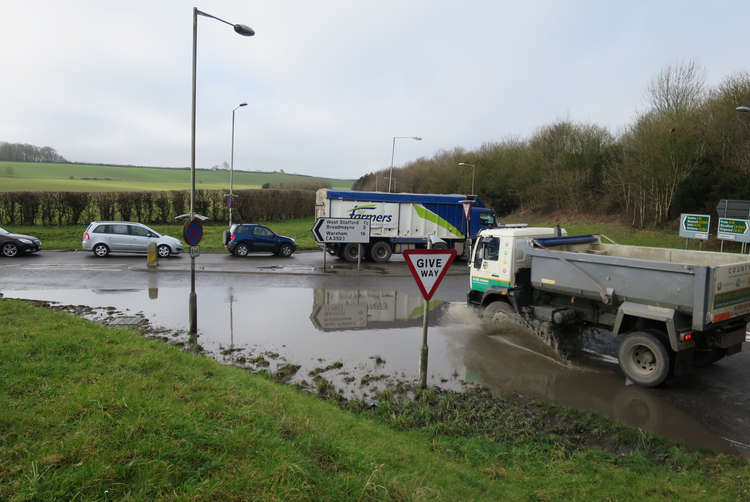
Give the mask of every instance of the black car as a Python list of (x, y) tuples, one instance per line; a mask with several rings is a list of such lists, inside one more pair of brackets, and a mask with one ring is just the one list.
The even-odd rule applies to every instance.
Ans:
[(233, 224), (225, 238), (225, 244), (229, 252), (238, 256), (245, 256), (253, 252), (269, 252), (284, 257), (289, 257), (296, 251), (297, 247), (295, 240), (289, 237), (278, 235), (267, 227), (255, 224)]
[(0, 227), (0, 254), (6, 257), (14, 257), (20, 254), (31, 254), (40, 251), (42, 246), (41, 242), (38, 238), (31, 236), (12, 233)]

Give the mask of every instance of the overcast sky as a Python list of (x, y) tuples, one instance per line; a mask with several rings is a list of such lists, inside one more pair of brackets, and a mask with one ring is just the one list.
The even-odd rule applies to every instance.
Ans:
[(617, 133), (646, 107), (646, 85), (662, 67), (692, 60), (705, 69), (708, 85), (715, 85), (732, 73), (750, 70), (750, 1), (604, 1), (415, 1), (411, 0), (343, 1), (206, 1), (196, 4), (180, 1), (4, 1), (0, 21), (0, 140), (53, 147), (70, 161), (187, 167), (190, 163), (192, 6), (227, 20), (252, 26), (257, 35), (247, 38), (235, 34), (231, 27), (209, 18), (198, 17), (197, 168), (207, 168), (230, 159), (232, 109), (243, 101), (249, 105), (236, 111), (235, 168), (349, 178), (390, 166), (392, 136), (423, 136), (424, 141), (397, 140), (395, 165), (459, 146), (472, 150), (489, 141), (528, 137), (536, 128), (561, 120), (596, 123)]

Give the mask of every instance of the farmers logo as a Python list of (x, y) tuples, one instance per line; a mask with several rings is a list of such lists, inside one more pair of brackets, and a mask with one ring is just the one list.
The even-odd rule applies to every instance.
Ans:
[(392, 215), (388, 215), (367, 213), (366, 211), (372, 211), (376, 209), (376, 205), (371, 205), (362, 205), (354, 206), (348, 216), (353, 219), (367, 219), (372, 221), (370, 222), (392, 222)]

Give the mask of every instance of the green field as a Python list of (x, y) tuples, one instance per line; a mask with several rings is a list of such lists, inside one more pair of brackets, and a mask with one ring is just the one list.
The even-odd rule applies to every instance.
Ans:
[[(0, 192), (21, 191), (83, 191), (87, 192), (110, 191), (173, 190), (189, 190), (191, 182), (189, 169), (179, 169), (144, 167), (107, 166), (79, 164), (34, 163), (0, 161)], [(328, 182), (334, 189), (350, 189), (354, 180), (323, 178), (274, 172), (250, 172), (234, 170), (233, 189), (259, 189), (267, 182), (274, 186), (282, 183), (284, 188), (302, 188), (298, 185), (311, 184), (317, 181)], [(228, 189), (229, 179), (229, 171), (223, 170), (211, 171), (198, 169), (196, 173), (196, 189)]]
[(372, 408), (363, 401), (324, 400), (306, 392), (196, 354), (197, 342), (186, 343), (185, 350), (126, 329), (116, 329), (14, 300), (0, 299), (0, 315), (6, 326), (0, 333), (0, 401), (0, 501), (63, 500), (155, 500), (228, 501), (232, 500), (423, 501), (492, 500), (512, 501), (747, 500), (750, 496), (750, 469), (745, 459), (708, 453), (677, 445), (640, 430), (630, 429), (589, 413), (528, 401), (516, 396), (506, 399), (475, 391), (468, 400), (458, 394), (428, 389), (405, 403), (386, 392), (378, 396), (378, 406)]

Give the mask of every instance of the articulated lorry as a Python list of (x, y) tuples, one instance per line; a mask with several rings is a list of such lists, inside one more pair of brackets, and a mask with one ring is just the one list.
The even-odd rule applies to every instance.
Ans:
[(559, 340), (561, 332), (574, 336), (586, 327), (598, 327), (610, 332), (619, 344), (616, 354), (620, 368), (631, 381), (644, 386), (658, 386), (669, 376), (689, 373), (696, 367), (705, 366), (741, 350), (750, 313), (750, 256), (712, 252), (620, 245), (602, 242), (602, 237), (593, 235), (568, 236), (558, 228), (501, 228), (482, 231), (474, 247), (470, 264), (470, 286), (467, 303), (482, 308), (482, 318), (490, 323), (514, 322), (525, 325), (544, 339)]
[[(387, 262), (392, 255), (408, 249), (425, 248), (430, 237), (442, 240), (436, 247), (446, 247), (455, 249), (462, 256), (467, 238), (467, 224), (462, 201), (473, 200), (469, 216), (468, 238), (473, 239), (481, 229), (496, 227), (495, 212), (486, 207), (481, 199), (475, 196), (459, 195), (368, 192), (319, 189), (316, 194), (315, 217), (366, 219), (370, 221), (371, 234), (369, 243), (363, 246), (363, 255), (377, 262)], [(331, 254), (350, 262), (358, 262), (360, 245), (352, 243), (327, 243), (327, 251)]]

